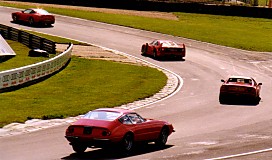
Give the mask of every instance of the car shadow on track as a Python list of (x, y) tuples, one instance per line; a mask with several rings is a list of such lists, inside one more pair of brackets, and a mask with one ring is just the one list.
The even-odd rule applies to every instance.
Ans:
[(28, 27), (39, 28), (52, 28), (55, 26), (51, 25), (39, 25), (41, 24), (30, 25), (29, 23), (23, 22), (19, 22), (9, 21), (14, 24), (23, 25)]
[(88, 160), (93, 159), (91, 160), (98, 159), (118, 159), (135, 156), (148, 153), (166, 149), (174, 146), (172, 145), (167, 145), (163, 147), (158, 147), (154, 144), (145, 144), (147, 145), (136, 146), (132, 153), (123, 153), (115, 148), (116, 149), (98, 149), (85, 152), (81, 154), (73, 153), (66, 157), (60, 158), (63, 160)]

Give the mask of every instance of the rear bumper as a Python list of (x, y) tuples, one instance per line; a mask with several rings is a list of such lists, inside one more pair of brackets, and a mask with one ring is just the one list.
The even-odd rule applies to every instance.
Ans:
[(225, 92), (221, 92), (220, 95), (220, 97), (231, 98), (256, 98), (258, 97), (254, 94), (239, 93), (233, 93)]
[(80, 143), (85, 144), (89, 147), (101, 147), (110, 146), (108, 145), (112, 144), (112, 141), (110, 139), (106, 139), (90, 138), (83, 138), (75, 136), (65, 136), (65, 138), (69, 141), (71, 145), (75, 143)]
[(158, 56), (167, 57), (185, 57), (185, 53), (181, 52), (160, 52), (160, 55)]

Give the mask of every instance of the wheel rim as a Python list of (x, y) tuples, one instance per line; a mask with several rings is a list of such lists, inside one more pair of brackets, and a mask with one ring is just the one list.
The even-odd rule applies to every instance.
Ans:
[(124, 139), (124, 147), (126, 151), (130, 151), (132, 147), (133, 143), (132, 141), (132, 137), (130, 135), (126, 135), (126, 137)]
[(153, 53), (153, 57), (156, 58), (157, 57), (156, 52), (155, 50)]
[(17, 21), (17, 16), (13, 16), (13, 21)]
[(29, 24), (32, 25), (34, 23), (33, 18), (30, 18), (29, 20)]

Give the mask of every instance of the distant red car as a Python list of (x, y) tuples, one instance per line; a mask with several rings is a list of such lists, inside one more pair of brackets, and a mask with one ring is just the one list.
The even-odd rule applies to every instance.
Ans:
[(12, 13), (12, 18), (14, 22), (20, 22), (18, 21), (26, 22), (30, 25), (40, 24), (45, 25), (51, 25), (55, 23), (55, 19), (54, 15), (53, 15), (49, 13), (45, 10), (41, 9), (34, 9), (30, 8), (23, 11), (17, 12)]
[[(166, 144), (168, 137), (174, 130), (172, 124), (164, 121), (149, 119), (142, 118), (139, 114), (131, 110), (118, 109), (112, 108), (103, 108), (101, 109), (97, 109), (89, 112), (82, 118), (78, 120), (67, 128), (65, 137), (69, 141), (72, 146), (74, 151), (78, 153), (82, 153), (89, 147), (96, 147), (100, 148), (109, 147), (118, 147), (126, 152), (130, 152), (133, 148), (136, 142), (154, 142), (159, 146), (163, 146)], [(119, 146), (112, 146), (117, 145)]]
[(257, 83), (254, 79), (250, 77), (238, 76), (232, 76), (227, 80), (221, 80), (223, 83), (220, 89), (220, 93), (219, 98), (220, 103), (224, 103), (231, 98), (238, 98), (238, 100), (241, 99), (249, 101), (253, 101), (254, 103), (258, 103), (260, 99), (260, 92), (262, 83)]
[(149, 43), (143, 44), (141, 48), (142, 55), (147, 55), (155, 57), (153, 58), (168, 57), (176, 57), (180, 59), (183, 59), (181, 58), (185, 57), (186, 51), (185, 44), (179, 44), (175, 42), (168, 40), (154, 40), (153, 42)]

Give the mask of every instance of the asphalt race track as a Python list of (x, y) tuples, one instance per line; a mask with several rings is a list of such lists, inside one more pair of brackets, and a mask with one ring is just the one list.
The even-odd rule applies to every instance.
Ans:
[[(226, 156), (272, 148), (272, 122), (271, 118), (272, 110), (271, 101), (272, 89), (272, 53), (258, 53), (239, 50), (195, 41), (146, 31), (83, 20), (59, 16), (56, 17), (56, 24), (51, 28), (35, 28), (11, 23), (11, 12), (16, 10), (0, 7), (1, 23), (7, 25), (75, 39), (83, 41), (124, 52), (143, 59), (172, 71), (179, 75), (183, 79), (184, 83), (180, 91), (172, 97), (158, 103), (137, 110), (142, 116), (157, 119), (167, 120), (173, 124), (176, 131), (169, 138), (167, 147), (159, 150), (151, 144), (137, 149), (133, 155), (124, 155), (114, 152), (97, 149), (95, 150), (89, 149), (82, 155), (76, 155), (64, 137), (64, 133), (67, 126), (59, 126), (26, 134), (0, 138), (0, 152), (1, 160), (55, 160), (59, 159), (68, 160), (111, 159), (169, 159), (188, 160), (210, 159), (218, 157), (222, 159)], [(221, 105), (218, 100), (219, 88), (221, 84), (220, 80), (228, 77), (230, 75), (242, 75), (254, 77), (257, 81), (263, 83), (261, 93), (261, 102), (257, 105), (236, 104), (232, 105)], [(141, 56), (140, 51), (142, 44), (153, 40), (154, 39), (168, 39), (185, 43), (187, 47), (187, 54), (184, 61), (158, 61), (151, 58)], [(236, 157), (231, 159), (253, 160), (258, 159), (267, 160), (272, 158), (272, 151), (267, 151), (259, 153)]]

